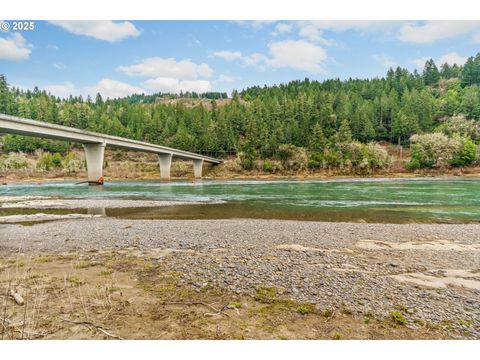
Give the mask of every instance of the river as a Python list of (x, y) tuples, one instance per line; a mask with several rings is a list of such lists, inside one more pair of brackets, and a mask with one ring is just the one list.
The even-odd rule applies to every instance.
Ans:
[[(109, 181), (103, 186), (76, 185), (72, 182), (49, 182), (38, 184), (8, 184), (0, 187), (0, 196), (51, 196), (69, 198), (106, 198), (172, 200), (191, 202), (201, 201), (208, 203), (203, 205), (187, 205), (157, 208), (107, 209), (107, 215), (125, 218), (163, 219), (200, 219), (249, 218), (327, 221), (377, 222), (388, 223), (453, 223), (480, 222), (480, 178), (418, 178), (416, 179), (384, 179), (286, 180), (263, 181), (231, 180), (176, 181), (172, 182), (144, 181)], [(7, 214), (4, 210), (0, 209), (0, 213)]]

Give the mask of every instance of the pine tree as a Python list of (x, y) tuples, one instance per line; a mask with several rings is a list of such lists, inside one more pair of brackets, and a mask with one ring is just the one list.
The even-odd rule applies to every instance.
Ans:
[(429, 86), (436, 85), (438, 82), (440, 78), (440, 74), (436, 65), (433, 59), (430, 59), (426, 61), (422, 76), (423, 76), (424, 81), (425, 85)]

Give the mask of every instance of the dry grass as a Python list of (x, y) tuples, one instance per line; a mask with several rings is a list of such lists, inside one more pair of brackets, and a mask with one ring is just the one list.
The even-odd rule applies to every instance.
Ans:
[[(137, 256), (123, 252), (91, 252), (80, 254), (44, 254), (35, 256), (0, 253), (0, 292), (2, 296), (0, 315), (0, 331), (2, 339), (225, 339), (408, 339), (449, 338), (448, 332), (425, 323), (420, 329), (414, 330), (402, 325), (387, 316), (385, 320), (376, 319), (369, 314), (356, 318), (347, 311), (336, 311), (322, 308), (320, 304), (298, 303), (289, 299), (279, 298), (275, 288), (258, 286), (255, 297), (233, 294), (209, 285), (199, 288), (184, 282), (182, 274), (172, 272), (163, 267), (162, 263), (150, 258)], [(12, 289), (24, 298), (24, 305), (18, 305), (10, 294)]]

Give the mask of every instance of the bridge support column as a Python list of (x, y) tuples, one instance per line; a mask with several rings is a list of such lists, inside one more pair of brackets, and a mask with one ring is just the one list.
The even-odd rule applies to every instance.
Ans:
[(87, 168), (87, 172), (88, 182), (91, 183), (103, 184), (103, 168), (105, 145), (104, 143), (100, 143), (96, 144), (83, 144), (84, 149), (86, 158)]
[(202, 159), (194, 159), (193, 161), (194, 173), (194, 177), (197, 178), (201, 178), (202, 176), (202, 169), (204, 160)]
[(170, 170), (171, 166), (172, 154), (159, 154), (160, 173), (161, 179), (170, 179)]

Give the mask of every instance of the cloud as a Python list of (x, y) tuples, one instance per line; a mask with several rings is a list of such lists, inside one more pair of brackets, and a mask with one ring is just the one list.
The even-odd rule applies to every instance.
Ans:
[(61, 84), (54, 84), (46, 86), (45, 85), (45, 90), (49, 93), (57, 97), (63, 98), (67, 98), (71, 95), (78, 93), (74, 84), (70, 82), (65, 82)]
[(73, 20), (75, 21), (67, 20), (68, 21), (63, 20), (61, 21), (49, 21), (53, 24), (61, 27), (71, 33), (78, 35), (83, 35), (110, 42), (117, 42), (129, 37), (135, 37), (140, 35), (140, 31), (136, 28), (134, 24), (128, 21), (118, 22), (107, 20)]
[(393, 29), (404, 22), (399, 21), (381, 20), (319, 20), (317, 21), (306, 21), (301, 23), (309, 24), (314, 26), (319, 29), (332, 31), (337, 32), (342, 32), (352, 30), (368, 32), (375, 31), (383, 31)]
[(477, 37), (480, 41), (480, 21), (448, 21), (443, 21), (411, 22), (404, 24), (400, 29), (398, 35), (398, 39), (404, 42), (420, 44), (430, 44), (443, 39), (451, 38), (470, 33), (475, 33), (473, 37), (474, 41)]
[(423, 57), (412, 60), (411, 62), (416, 65), (419, 70), (421, 70), (423, 69), (426, 62), (427, 61), (431, 58), (428, 57)]
[(268, 66), (279, 68), (285, 67), (315, 73), (323, 73), (322, 63), (328, 58), (326, 52), (323, 48), (302, 40), (287, 40), (285, 41), (273, 42), (268, 45), (271, 57), (266, 62)]
[(236, 78), (235, 77), (224, 74), (221, 74), (217, 80), (214, 82), (219, 82), (230, 83), (235, 82)]
[(258, 65), (262, 63), (266, 63), (268, 60), (268, 58), (264, 55), (260, 53), (253, 53), (251, 54), (243, 57), (243, 61), (245, 65), (254, 66), (254, 65)]
[(96, 84), (85, 88), (86, 92), (93, 97), (99, 92), (104, 98), (116, 98), (125, 97), (134, 94), (141, 94), (146, 92), (142, 88), (125, 83), (118, 81), (106, 78), (104, 78)]
[(193, 92), (202, 93), (212, 90), (211, 82), (207, 80), (181, 80), (173, 78), (165, 77), (156, 77), (158, 78), (146, 80), (143, 84), (146, 87), (152, 90), (157, 92), (170, 93), (180, 93), (180, 91), (186, 92), (187, 91)]
[(157, 78), (173, 78), (183, 80), (195, 80), (204, 77), (210, 77), (213, 73), (213, 71), (206, 63), (196, 64), (189, 60), (189, 59), (177, 61), (173, 58), (167, 58), (153, 57), (144, 59), (143, 62), (137, 64), (126, 66), (121, 66), (117, 68), (117, 70), (130, 76), (141, 76)]
[(279, 34), (289, 33), (292, 29), (293, 28), (292, 24), (286, 23), (279, 23), (275, 26), (275, 30), (271, 32), (271, 35), (276, 36), (281, 35)]
[(468, 58), (469, 57), (463, 57), (459, 55), (455, 52), (451, 52), (445, 54), (440, 57), (439, 56), (438, 63), (440, 65), (444, 65), (442, 64), (447, 63), (450, 65), (457, 64), (457, 65), (461, 65), (465, 64)]
[(28, 59), (30, 55), (32, 45), (27, 43), (26, 41), (20, 33), (12, 33), (9, 37), (5, 38), (0, 38), (0, 59), (9, 60), (19, 60)]
[(57, 69), (62, 70), (66, 69), (67, 66), (63, 63), (59, 62), (58, 63), (54, 63), (52, 64), (54, 68), (55, 67)]
[[(445, 54), (434, 60), (437, 66), (438, 67), (439, 67), (445, 63), (447, 63), (450, 65), (456, 64), (459, 65), (464, 65), (468, 58), (467, 57), (463, 57), (459, 55), (455, 52), (450, 52)], [(429, 57), (423, 57), (412, 60), (412, 63), (416, 65), (419, 70), (423, 70), (426, 61), (427, 61), (431, 58)]]
[(259, 30), (263, 28), (264, 26), (275, 23), (277, 21), (275, 20), (238, 20), (234, 22), (244, 27), (249, 27), (255, 30)]
[(333, 41), (327, 39), (322, 36), (323, 32), (321, 27), (314, 21), (300, 21), (299, 24), (300, 29), (299, 36), (312, 42), (319, 43), (325, 45), (329, 45), (333, 44)]
[(219, 51), (213, 52), (213, 56), (222, 58), (223, 59), (227, 61), (235, 60), (238, 59), (242, 57), (242, 53), (239, 51), (221, 50), (223, 51)]
[(385, 54), (381, 53), (382, 54), (374, 54), (372, 57), (375, 61), (381, 65), (386, 68), (392, 68), (397, 66), (398, 64), (392, 58)]

